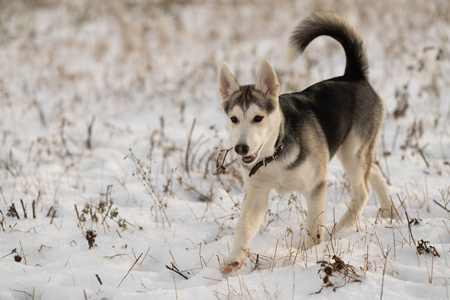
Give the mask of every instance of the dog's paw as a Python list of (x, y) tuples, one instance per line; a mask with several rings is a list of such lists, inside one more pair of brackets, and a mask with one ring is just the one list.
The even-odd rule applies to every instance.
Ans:
[(335, 226), (335, 232), (339, 232), (343, 230), (351, 229), (354, 230), (356, 229), (357, 221), (356, 217), (354, 217), (348, 210)]
[(220, 270), (222, 274), (227, 275), (235, 271), (240, 269), (244, 264), (245, 260), (247, 256), (248, 250), (247, 248), (243, 248), (242, 250), (237, 253), (232, 254), (230, 258), (227, 260), (225, 262), (222, 266)]
[(395, 210), (393, 209), (389, 209), (381, 208), (380, 207), (379, 212), (382, 218), (387, 219), (395, 219), (397, 218), (397, 214)]
[(321, 243), (322, 239), (320, 236), (316, 237), (314, 237), (309, 234), (307, 234), (305, 238), (304, 244), (304, 248), (307, 249), (309, 249)]
[(239, 260), (241, 261), (236, 261), (230, 260), (226, 261), (220, 270), (222, 274), (227, 275), (239, 269), (243, 266), (244, 262), (244, 259)]

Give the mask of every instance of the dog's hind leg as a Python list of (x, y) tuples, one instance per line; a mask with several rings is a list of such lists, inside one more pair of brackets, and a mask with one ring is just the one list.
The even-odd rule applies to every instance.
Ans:
[(377, 164), (373, 163), (370, 170), (370, 183), (376, 193), (380, 203), (380, 208), (381, 216), (385, 218), (393, 217), (397, 215), (396, 211), (391, 202), (387, 184), (383, 177), (383, 176), (379, 167)]
[(341, 161), (346, 172), (351, 185), (352, 199), (344, 216), (341, 218), (336, 227), (337, 231), (344, 228), (355, 228), (361, 214), (367, 203), (370, 194), (369, 177), (374, 154), (375, 142), (364, 145), (356, 134), (351, 133), (342, 145), (337, 154), (338, 157)]
[(312, 183), (313, 189), (305, 194), (307, 201), (307, 212), (306, 224), (307, 234), (305, 244), (306, 248), (310, 248), (319, 243), (323, 240), (325, 227), (326, 217), (325, 211), (326, 207), (326, 197), (327, 191), (326, 178), (324, 175), (324, 179), (319, 179), (314, 185)]

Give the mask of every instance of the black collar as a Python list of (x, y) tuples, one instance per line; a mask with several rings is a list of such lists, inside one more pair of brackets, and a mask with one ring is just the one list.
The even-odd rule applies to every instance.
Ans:
[(279, 157), (283, 151), (284, 147), (284, 144), (281, 142), (276, 148), (276, 149), (273, 155), (264, 158), (260, 161), (254, 165), (249, 174), (249, 178), (250, 177), (255, 174), (258, 170), (260, 168), (263, 166), (268, 166), (266, 165)]

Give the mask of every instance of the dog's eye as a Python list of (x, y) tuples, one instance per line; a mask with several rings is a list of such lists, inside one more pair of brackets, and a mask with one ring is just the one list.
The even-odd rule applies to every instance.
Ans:
[(234, 116), (230, 118), (232, 123), (237, 123), (238, 121), (237, 117)]
[(259, 115), (258, 115), (254, 117), (253, 122), (258, 123), (262, 121), (264, 117)]

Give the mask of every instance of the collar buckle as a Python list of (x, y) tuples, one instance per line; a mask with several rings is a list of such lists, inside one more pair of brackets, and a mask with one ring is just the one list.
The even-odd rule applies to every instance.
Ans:
[(265, 157), (260, 161), (254, 165), (249, 174), (249, 178), (250, 177), (256, 173), (258, 169), (262, 167), (263, 166), (267, 166), (267, 164), (273, 161), (279, 157), (283, 151), (284, 149), (284, 144), (282, 143), (280, 144), (279, 144), (274, 153), (272, 156)]

